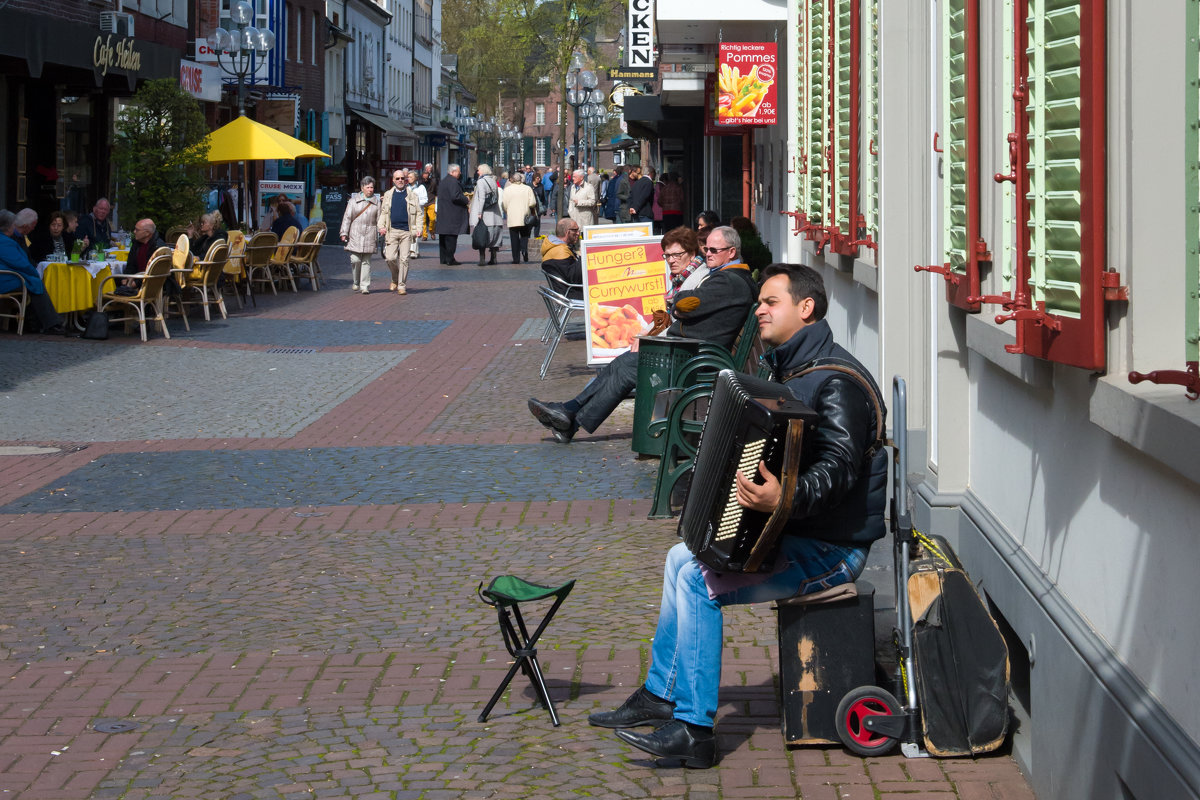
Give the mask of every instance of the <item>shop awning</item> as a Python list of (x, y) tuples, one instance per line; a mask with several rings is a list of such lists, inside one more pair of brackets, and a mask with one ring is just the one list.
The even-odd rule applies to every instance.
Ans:
[(349, 109), (351, 113), (389, 135), (410, 137), (414, 136), (413, 130), (399, 121), (386, 116), (353, 109)]
[(208, 159), (210, 163), (225, 163), (241, 161), (287, 159), (314, 157), (332, 158), (328, 154), (294, 137), (245, 117), (239, 117), (208, 135), (209, 150)]

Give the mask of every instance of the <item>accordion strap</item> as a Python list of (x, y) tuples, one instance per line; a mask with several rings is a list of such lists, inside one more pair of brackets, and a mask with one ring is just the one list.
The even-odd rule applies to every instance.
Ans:
[(847, 375), (855, 380), (864, 390), (873, 405), (876, 423), (876, 432), (875, 441), (865, 454), (868, 461), (887, 444), (885, 428), (884, 413), (878, 391), (872, 382), (863, 376), (859, 370), (842, 363), (817, 363), (787, 375), (782, 378), (780, 382), (784, 383), (819, 370), (831, 371)]
[(766, 522), (743, 567), (743, 571), (749, 573), (758, 572), (765, 559), (773, 553), (775, 545), (790, 516), (791, 506), (789, 499), (794, 497), (799, 474), (804, 426), (804, 422), (799, 419), (789, 419), (787, 429), (783, 462), (781, 468), (781, 500)]

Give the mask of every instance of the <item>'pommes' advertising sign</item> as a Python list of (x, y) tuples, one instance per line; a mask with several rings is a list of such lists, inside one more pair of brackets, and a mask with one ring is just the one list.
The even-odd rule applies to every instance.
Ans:
[(722, 42), (719, 47), (717, 83), (717, 125), (772, 125), (777, 123), (777, 44), (773, 42)]

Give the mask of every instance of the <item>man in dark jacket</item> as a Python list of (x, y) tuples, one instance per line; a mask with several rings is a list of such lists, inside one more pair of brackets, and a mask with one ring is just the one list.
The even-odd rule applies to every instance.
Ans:
[[(555, 234), (546, 237), (542, 244), (542, 270), (572, 285), (582, 285), (582, 267), (578, 252), (578, 245), (580, 237), (580, 228), (576, 221), (568, 217), (559, 220), (556, 226)], [(574, 288), (567, 291), (567, 297), (574, 299), (582, 299), (582, 288)]]
[(76, 234), (77, 239), (87, 238), (89, 245), (82, 250), (85, 258), (94, 246), (102, 250), (110, 246), (112, 238), (112, 233), (109, 221), (111, 206), (107, 198), (102, 197), (96, 201), (90, 214), (85, 215), (80, 218)]
[(628, 203), (631, 222), (652, 221), (653, 215), (654, 183), (652, 179), (642, 174), (642, 167), (634, 166), (630, 177), (631, 185)]
[[(740, 241), (733, 228), (721, 227), (711, 232), (705, 252), (710, 274), (694, 290), (677, 292), (671, 312), (675, 319), (667, 334), (708, 340), (726, 348), (731, 348), (754, 301), (756, 288), (748, 270), (738, 257)], [(631, 351), (622, 354), (606, 365), (578, 396), (565, 403), (546, 403), (533, 398), (528, 401), (529, 410), (539, 422), (549, 428), (558, 443), (569, 443), (580, 427), (592, 434), (636, 387), (638, 354)]]
[[(792, 497), (782, 497), (779, 481), (759, 463), (765, 482), (757, 485), (738, 472), (736, 495), (741, 506), (769, 513), (784, 502), (791, 511), (773, 573), (727, 576), (703, 571), (684, 543), (675, 545), (667, 555), (662, 602), (647, 681), (619, 709), (590, 715), (590, 724), (616, 729), (621, 739), (657, 757), (682, 760), (688, 767), (709, 768), (717, 756), (713, 729), (721, 671), (723, 606), (774, 600), (820, 590), (855, 580), (862, 571), (871, 542), (882, 537), (888, 461), (878, 439), (883, 407), (874, 383), (863, 366), (834, 342), (824, 315), (828, 302), (819, 272), (801, 265), (775, 264), (766, 269), (756, 313), (763, 342), (775, 348), (769, 357), (777, 377), (819, 416), (815, 431), (805, 436), (805, 464)], [(864, 376), (869, 388), (844, 373), (822, 370), (789, 379), (798, 371), (831, 358)], [(647, 734), (628, 729), (643, 725), (658, 726)]]
[(458, 236), (468, 233), (468, 212), (469, 204), (459, 180), (461, 173), (461, 166), (451, 163), (446, 174), (437, 187), (437, 206), (436, 231), (439, 237), (440, 263), (448, 265), (456, 265), (460, 263), (455, 258)]

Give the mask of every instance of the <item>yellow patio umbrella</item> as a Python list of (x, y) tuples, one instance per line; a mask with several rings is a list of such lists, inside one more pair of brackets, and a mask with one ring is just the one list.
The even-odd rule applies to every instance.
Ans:
[(293, 159), (309, 157), (332, 157), (328, 154), (296, 138), (243, 116), (239, 116), (231, 122), (211, 133), (208, 138), (209, 148), (208, 159), (210, 163), (225, 163), (243, 161), (285, 159)]

